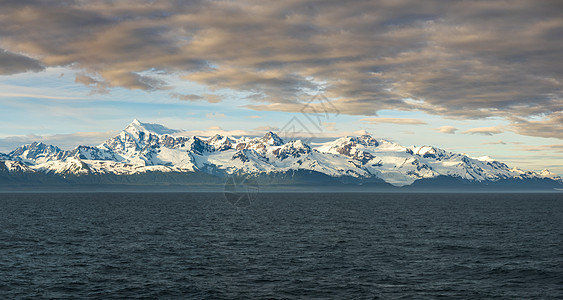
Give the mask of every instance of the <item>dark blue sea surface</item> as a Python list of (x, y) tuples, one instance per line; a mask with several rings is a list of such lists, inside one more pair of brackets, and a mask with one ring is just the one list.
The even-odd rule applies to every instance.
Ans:
[(563, 194), (404, 194), (350, 193), (258, 193), (250, 206), (241, 209), (230, 204), (221, 193), (29, 193), (25, 194), (0, 194), (0, 299), (23, 298), (167, 298), (222, 299), (258, 298), (291, 299), (453, 298), (563, 298)]

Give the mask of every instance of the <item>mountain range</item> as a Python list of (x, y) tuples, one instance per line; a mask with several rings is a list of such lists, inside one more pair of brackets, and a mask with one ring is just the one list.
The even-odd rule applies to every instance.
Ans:
[(63, 150), (56, 146), (37, 142), (21, 146), (9, 153), (0, 153), (0, 185), (9, 186), (68, 184), (103, 184), (220, 186), (228, 177), (251, 178), (260, 185), (283, 186), (343, 186), (354, 187), (365, 186), (390, 188), (462, 186), (470, 188), (474, 186), (501, 186), (507, 188), (530, 186), (555, 189), (563, 187), (563, 179), (547, 170), (539, 172), (520, 170), (486, 156), (475, 158), (430, 146), (404, 146), (368, 135), (342, 137), (328, 142), (308, 144), (300, 140), (285, 141), (271, 131), (260, 137), (238, 137), (215, 135), (210, 137), (186, 136), (180, 131), (157, 124), (144, 123), (135, 120), (117, 135), (96, 146), (78, 146), (71, 150)]

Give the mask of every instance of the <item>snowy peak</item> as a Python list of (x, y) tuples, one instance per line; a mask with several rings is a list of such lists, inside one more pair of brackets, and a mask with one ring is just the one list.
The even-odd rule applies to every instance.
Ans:
[(414, 154), (422, 157), (427, 158), (441, 159), (447, 156), (453, 154), (442, 149), (440, 149), (430, 146), (423, 146), (421, 147), (414, 147), (410, 148)]
[(0, 174), (3, 173), (31, 173), (36, 172), (28, 166), (23, 163), (18, 161), (6, 160), (0, 160)]
[(147, 150), (148, 148), (155, 147), (160, 144), (161, 140), (164, 139), (168, 145), (176, 145), (182, 142), (173, 137), (168, 136), (180, 132), (180, 130), (174, 130), (158, 124), (144, 123), (140, 122), (137, 118), (116, 136), (109, 139), (98, 147), (98, 148), (112, 151), (124, 157), (132, 157), (138, 152)]
[(242, 149), (254, 150), (262, 155), (276, 147), (283, 146), (284, 144), (283, 140), (273, 132), (267, 132), (263, 137), (259, 138), (250, 138), (242, 137), (235, 141), (234, 146), (236, 150), (244, 150)]
[(476, 157), (474, 158), (480, 161), (487, 162), (491, 162), (496, 161), (495, 159), (489, 156), (479, 156), (481, 157)]
[(233, 146), (234, 140), (228, 137), (225, 137), (218, 134), (216, 134), (216, 135), (208, 139), (205, 141), (217, 151), (223, 151), (228, 150), (233, 148)]
[(201, 155), (205, 153), (206, 152), (210, 152), (214, 151), (214, 147), (210, 146), (206, 141), (202, 140), (197, 137), (194, 137), (190, 147), (190, 150), (199, 155)]
[(300, 140), (292, 141), (276, 149), (272, 152), (278, 159), (283, 160), (289, 157), (293, 157), (294, 158), (299, 157), (303, 155), (311, 153), (311, 148)]
[(148, 132), (153, 133), (159, 135), (169, 134), (170, 135), (180, 132), (180, 130), (171, 129), (159, 124), (143, 123), (138, 120), (139, 119), (135, 119), (123, 130), (136, 136), (140, 132)]
[(279, 136), (274, 133), (270, 131), (266, 133), (261, 139), (263, 142), (269, 145), (278, 146), (280, 146), (284, 144), (284, 142)]
[(57, 153), (62, 151), (61, 149), (55, 146), (51, 145), (47, 145), (41, 142), (32, 142), (34, 143), (24, 145), (17, 148), (8, 155), (13, 156), (18, 156), (23, 155), (27, 156), (31, 158), (42, 155), (49, 155)]
[(349, 137), (345, 137), (339, 138), (332, 142), (325, 143), (320, 147), (316, 149), (321, 152), (337, 154), (346, 156), (351, 157), (356, 153), (359, 140), (357, 137)]
[(17, 148), (8, 155), (11, 157), (16, 158), (21, 160), (25, 162), (38, 161), (46, 161), (54, 159), (60, 159), (64, 151), (57, 147), (52, 145), (48, 145), (41, 142), (32, 142), (34, 143), (21, 146)]
[(359, 136), (354, 139), (356, 143), (363, 145), (367, 147), (376, 147), (380, 144), (379, 143), (376, 139), (369, 135), (362, 135), (360, 136)]
[(541, 177), (549, 178), (555, 180), (562, 179), (559, 176), (551, 172), (547, 169), (544, 169), (538, 173)]

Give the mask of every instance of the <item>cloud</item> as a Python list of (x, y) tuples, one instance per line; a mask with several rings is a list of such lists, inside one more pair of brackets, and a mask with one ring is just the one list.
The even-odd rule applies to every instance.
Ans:
[(221, 97), (217, 95), (211, 94), (204, 94), (203, 97), (210, 103), (218, 103), (222, 101)]
[(336, 126), (336, 122), (322, 122), (322, 126), (324, 127), (324, 130), (329, 131), (337, 131)]
[(504, 145), (508, 144), (508, 143), (501, 140), (497, 140), (499, 141), (488, 142), (480, 143), (483, 145)]
[[(226, 130), (218, 126), (212, 126), (204, 130), (193, 130), (176, 133), (177, 136), (194, 136), (209, 137), (218, 134), (225, 136), (243, 136), (252, 137), (263, 136), (265, 131), (271, 131), (279, 135), (281, 138), (287, 138), (281, 130), (276, 127), (270, 126), (262, 126), (258, 127), (253, 130)], [(357, 136), (366, 134), (370, 134), (364, 130), (360, 130), (358, 131), (336, 132), (304, 132), (300, 135), (291, 136), (293, 138), (306, 140), (311, 138), (317, 141), (327, 141), (344, 136)]]
[(461, 133), (468, 134), (475, 134), (486, 135), (491, 136), (495, 134), (499, 134), (503, 132), (503, 131), (499, 126), (496, 126), (492, 127), (485, 127), (475, 128), (469, 129)]
[(442, 126), (438, 128), (433, 129), (435, 130), (442, 133), (453, 134), (458, 130), (458, 129), (452, 126)]
[(98, 93), (105, 94), (109, 93), (109, 87), (110, 87), (106, 82), (95, 79), (87, 75), (81, 74), (77, 74), (75, 77), (75, 83), (79, 83), (84, 85), (89, 86), (94, 88), (92, 92), (94, 93)]
[(185, 131), (175, 134), (181, 136), (191, 136), (210, 137), (219, 134), (225, 136), (258, 136), (263, 133), (258, 132), (254, 131), (240, 130), (227, 130), (223, 129), (219, 126), (212, 126), (204, 130), (195, 130)]
[(422, 120), (417, 119), (403, 118), (364, 118), (359, 121), (364, 122), (372, 124), (387, 123), (395, 124), (408, 125), (421, 125), (428, 124)]
[(548, 138), (554, 138), (563, 139), (563, 111), (559, 111), (548, 115), (544, 119), (536, 121), (529, 121), (522, 118), (512, 118), (513, 123), (512, 124), (511, 129), (515, 132), (522, 135), (543, 137)]
[(118, 131), (108, 131), (106, 132), (80, 132), (69, 134), (41, 135), (36, 135), (14, 136), (3, 138), (0, 139), (0, 152), (8, 153), (16, 148), (25, 144), (29, 144), (35, 142), (41, 142), (54, 145), (66, 150), (72, 149), (79, 145), (87, 145), (91, 146), (100, 144), (106, 140), (118, 134)]
[(211, 94), (195, 95), (197, 94), (188, 94), (170, 93), (169, 95), (174, 98), (184, 101), (195, 101), (204, 100), (210, 103), (218, 103), (222, 101), (221, 97), (217, 95)]
[(262, 131), (278, 131), (279, 129), (279, 127), (271, 126), (258, 126), (260, 127), (256, 127), (255, 130)]
[[(415, 111), (461, 119), (496, 117), (502, 119), (520, 118), (513, 128), (521, 134), (539, 136), (559, 136), (539, 130), (529, 130), (519, 126), (534, 117), (543, 119), (535, 122), (549, 122), (549, 116), (563, 107), (563, 65), (554, 62), (563, 61), (563, 20), (560, 15), (562, 2), (543, 0), (515, 0), (508, 7), (504, 1), (438, 1), (394, 0), (368, 1), (352, 0), (347, 2), (311, 0), (279, 1), (262, 6), (256, 1), (140, 1), (126, 0), (106, 2), (76, 1), (71, 0), (58, 3), (17, 1), (3, 2), (0, 17), (0, 47), (7, 50), (0, 52), (0, 75), (41, 70), (45, 67), (72, 66), (98, 82), (80, 78), (76, 82), (95, 86), (150, 90), (171, 88), (162, 75), (172, 75), (216, 89), (229, 89), (248, 92), (252, 109), (301, 112), (305, 98), (321, 90), (341, 114), (372, 115), (387, 109)], [(219, 102), (218, 97), (203, 97), (210, 102)], [(553, 124), (545, 128), (560, 129)], [(535, 128), (542, 124), (532, 123)]]
[(205, 99), (202, 96), (194, 94), (185, 94), (173, 93), (168, 94), (173, 98), (184, 101), (196, 101)]
[(37, 72), (41, 71), (45, 69), (41, 62), (32, 58), (20, 54), (9, 52), (1, 48), (0, 49), (0, 75), (8, 75), (26, 72), (30, 71)]
[(32, 98), (53, 99), (79, 99), (83, 97), (63, 96), (54, 96), (39, 94), (16, 93), (6, 93), (0, 92), (0, 97), (19, 98)]
[(261, 119), (262, 117), (261, 116), (253, 115), (252, 116), (248, 116), (248, 118), (253, 119)]
[(563, 144), (553, 144), (549, 145), (541, 145), (537, 146), (523, 145), (516, 149), (518, 150), (535, 152), (542, 151), (549, 151), (559, 153), (563, 153)]

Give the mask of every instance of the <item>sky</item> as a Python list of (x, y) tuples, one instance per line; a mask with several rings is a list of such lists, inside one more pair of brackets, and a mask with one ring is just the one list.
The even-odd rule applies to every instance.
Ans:
[(236, 135), (260, 135), (269, 130), (291, 136), (290, 132), (297, 131), (319, 140), (366, 133), (405, 145), (430, 145), (475, 157), (487, 155), (515, 167), (538, 171), (544, 168), (563, 176), (563, 2), (555, 0), (468, 1), (396, 0), (368, 1), (310, 1), (298, 0), (276, 1), (145, 1), (141, 0), (81, 1), (0, 0), (0, 152), (9, 152), (22, 144), (41, 141), (69, 149), (79, 145), (95, 145), (116, 134), (134, 119), (183, 130), (195, 135), (227, 134)]

